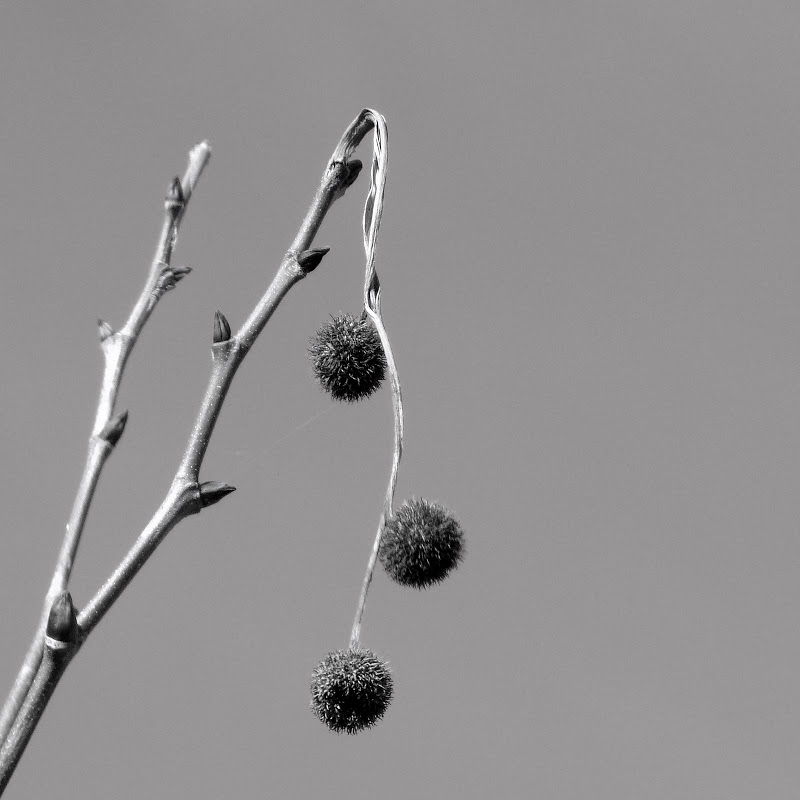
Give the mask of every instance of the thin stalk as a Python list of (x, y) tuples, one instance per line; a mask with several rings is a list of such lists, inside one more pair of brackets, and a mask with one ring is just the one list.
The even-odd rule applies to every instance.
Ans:
[(370, 189), (365, 204), (363, 223), (363, 238), (366, 260), (364, 291), (364, 308), (375, 326), (380, 338), (386, 359), (390, 380), (394, 420), (394, 445), (391, 471), (378, 528), (369, 557), (350, 636), (350, 648), (355, 649), (359, 645), (362, 622), (367, 598), (378, 557), (381, 539), (386, 521), (391, 517), (403, 442), (403, 412), (401, 388), (398, 374), (388, 335), (381, 315), (381, 288), (375, 266), (376, 245), (383, 209), (388, 163), (388, 133), (384, 117), (374, 112), (364, 111), (362, 115), (370, 114), (375, 127)]
[(67, 588), (84, 527), (102, 469), (114, 446), (101, 435), (112, 417), (127, 360), (144, 326), (161, 296), (186, 274), (188, 270), (172, 270), (170, 263), (180, 225), (193, 190), (212, 153), (207, 142), (202, 142), (191, 149), (183, 180), (176, 178), (171, 187), (165, 205), (165, 214), (154, 257), (143, 289), (123, 329), (116, 334), (102, 322), (100, 328), (104, 367), (102, 382), (86, 461), (49, 588), (46, 594), (38, 625), (11, 690), (0, 714), (0, 743), (4, 742), (32, 684), (42, 657), (42, 648), (47, 619), (54, 597)]

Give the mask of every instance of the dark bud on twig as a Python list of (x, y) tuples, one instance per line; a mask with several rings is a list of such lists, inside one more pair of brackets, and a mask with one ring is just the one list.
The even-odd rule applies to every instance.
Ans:
[(46, 635), (50, 638), (60, 642), (70, 643), (76, 641), (78, 628), (75, 610), (70, 593), (65, 590), (60, 593), (52, 604), (47, 623)]
[(372, 726), (383, 716), (391, 701), (393, 692), (393, 680), (387, 664), (383, 662), (369, 649), (353, 648), (329, 653), (315, 669), (312, 674), (310, 707), (313, 713), (331, 730), (338, 733), (345, 732), (352, 735)]
[(346, 163), (348, 171), (347, 175), (342, 185), (342, 190), (345, 190), (351, 186), (357, 179), (363, 167), (363, 163), (359, 159), (354, 159)]
[(213, 481), (209, 481), (201, 484), (199, 488), (200, 494), (200, 500), (203, 508), (213, 505), (235, 490), (235, 487), (224, 483)]
[(307, 250), (300, 253), (297, 257), (298, 264), (305, 274), (307, 274), (314, 270), (320, 263), (330, 249), (326, 247)]
[(428, 587), (441, 581), (460, 563), (464, 556), (464, 536), (460, 525), (451, 513), (441, 506), (418, 498), (406, 502), (387, 520), (383, 531), (378, 554), (381, 562), (388, 575), (399, 584), (419, 589)]
[(99, 434), (99, 438), (105, 440), (113, 448), (121, 437), (124, 431), (128, 417), (128, 409), (110, 418)]
[(160, 297), (166, 292), (175, 288), (176, 284), (192, 271), (192, 268), (187, 266), (180, 266), (172, 267), (164, 264), (163, 270), (154, 290), (154, 295), (157, 300)]
[(189, 266), (174, 266), (176, 267), (170, 267), (174, 282), (178, 282), (192, 271), (192, 268)]
[(229, 323), (223, 314), (218, 309), (215, 313), (213, 332), (213, 343), (216, 344), (222, 343), (228, 341), (231, 337), (231, 331)]
[(113, 328), (108, 323), (101, 319), (97, 319), (98, 327), (98, 337), (101, 343), (114, 334)]
[(174, 216), (185, 206), (185, 198), (180, 178), (176, 176), (172, 181), (168, 189), (165, 201), (165, 209)]

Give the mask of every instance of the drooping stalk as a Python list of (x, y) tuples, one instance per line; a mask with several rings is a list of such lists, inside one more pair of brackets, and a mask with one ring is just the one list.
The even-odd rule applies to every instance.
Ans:
[(403, 441), (403, 408), (400, 382), (388, 335), (381, 315), (381, 289), (375, 265), (377, 238), (383, 210), (388, 163), (388, 132), (382, 115), (376, 114), (374, 118), (375, 129), (370, 191), (366, 199), (363, 220), (363, 238), (366, 260), (364, 291), (364, 307), (379, 335), (386, 360), (390, 381), (394, 420), (394, 440), (391, 472), (377, 531), (369, 557), (350, 636), (350, 648), (358, 648), (366, 601), (377, 561), (383, 529), (387, 519), (391, 516)]

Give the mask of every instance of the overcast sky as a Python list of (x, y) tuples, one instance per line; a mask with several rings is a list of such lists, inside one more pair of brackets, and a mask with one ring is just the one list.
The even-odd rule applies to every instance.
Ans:
[(160, 226), (164, 190), (195, 142), (209, 138), (214, 154), (190, 204), (173, 261), (194, 271), (159, 304), (132, 355), (118, 405), (131, 411), (127, 431), (104, 472), (71, 585), (78, 607), (90, 598), (152, 515), (170, 484), (206, 382), (214, 311), (220, 308), (237, 329), (269, 283), (344, 129), (365, 105), (384, 113), (389, 127), (389, 178), (376, 267), (406, 403), (406, 447), (397, 498), (423, 497), (451, 507), (467, 532), (467, 559), (451, 579), (423, 593), (375, 575), (362, 640), (392, 665), (396, 697), (376, 728), (354, 737), (332, 735), (308, 710), (310, 671), (329, 650), (345, 647), (392, 457), (389, 389), (356, 406), (335, 406), (315, 386), (306, 355), (308, 339), (332, 313), (360, 311), (363, 265), (360, 227), (367, 173), (332, 210), (315, 243), (332, 249), (319, 269), (292, 289), (240, 370), (219, 422), (200, 477), (234, 484), (238, 492), (175, 529), (71, 664), (7, 792), (8, 800), (139, 798), (538, 798), (553, 800), (796, 799), (800, 780), (800, 537), (800, 275), (798, 271), (800, 6), (796, 3), (707, 0), (584, 2), (122, 2), (0, 3), (0, 430), (4, 521), (0, 565), (0, 693), (11, 684), (33, 630), (82, 468), (100, 378), (96, 317), (121, 327), (143, 284)]

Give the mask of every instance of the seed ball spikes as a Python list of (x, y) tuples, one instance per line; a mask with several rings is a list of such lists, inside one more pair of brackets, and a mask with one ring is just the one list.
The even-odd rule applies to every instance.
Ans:
[(399, 584), (421, 589), (442, 581), (463, 559), (465, 549), (463, 532), (458, 522), (448, 510), (441, 506), (421, 499), (411, 499), (398, 508), (385, 524), (379, 549), (379, 558), (387, 574)]
[(321, 327), (312, 340), (308, 351), (316, 378), (322, 388), (330, 394), (333, 399), (354, 402), (365, 398), (376, 392), (385, 376), (387, 365), (385, 356), (378, 332), (363, 312), (359, 319), (347, 314), (332, 316), (331, 321)]
[(372, 727), (384, 714), (391, 701), (393, 692), (393, 680), (387, 664), (383, 662), (371, 651), (365, 648), (353, 648), (346, 650), (339, 650), (329, 653), (312, 672), (310, 709), (331, 730), (338, 733), (354, 734), (366, 728)]

